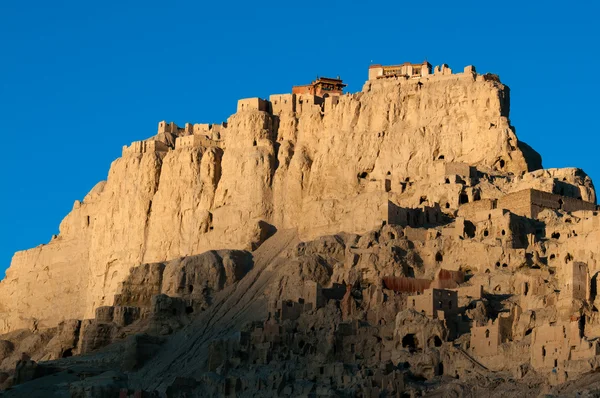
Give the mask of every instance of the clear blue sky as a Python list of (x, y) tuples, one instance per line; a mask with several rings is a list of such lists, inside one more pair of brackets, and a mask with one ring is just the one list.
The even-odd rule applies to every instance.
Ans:
[(600, 63), (598, 21), (600, 6), (594, 1), (430, 1), (404, 2), (302, 1), (289, 6), (287, 1), (80, 1), (2, 0), (0, 4), (0, 128), (4, 148), (0, 157), (0, 274), (9, 265), (13, 252), (48, 242), (76, 199), (81, 199), (99, 181), (106, 178), (110, 162), (119, 156), (122, 145), (154, 135), (158, 120), (184, 122), (221, 122), (234, 112), (238, 98), (289, 92), (291, 85), (306, 83), (317, 75), (342, 76), (351, 92), (359, 91), (366, 78), (369, 63), (422, 62), (426, 57), (433, 65), (446, 63), (456, 70), (473, 63), (479, 72), (496, 72), (512, 91), (511, 119), (519, 137), (541, 153), (545, 167), (579, 166), (597, 180), (600, 176), (597, 147), (600, 82), (595, 73)]

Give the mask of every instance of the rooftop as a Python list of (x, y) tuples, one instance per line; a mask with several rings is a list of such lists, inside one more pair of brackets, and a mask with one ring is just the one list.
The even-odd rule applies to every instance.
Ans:
[(421, 63), (414, 63), (406, 62), (402, 64), (388, 65), (376, 64), (372, 64), (368, 67), (371, 69), (372, 68), (391, 67), (398, 67), (410, 65), (417, 66), (422, 65), (426, 65), (431, 66), (431, 64), (427, 61), (425, 61)]

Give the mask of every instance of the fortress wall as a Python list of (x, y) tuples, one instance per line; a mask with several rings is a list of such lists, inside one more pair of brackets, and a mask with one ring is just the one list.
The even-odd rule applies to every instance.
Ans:
[(467, 203), (460, 206), (458, 211), (458, 215), (465, 218), (470, 219), (476, 216), (478, 212), (493, 210), (496, 206), (496, 200), (487, 198), (476, 201)]
[(555, 210), (562, 209), (563, 211), (570, 212), (582, 210), (590, 210), (594, 211), (597, 208), (595, 204), (590, 202), (586, 202), (581, 200), (532, 189), (531, 191), (532, 211), (532, 218), (536, 218), (539, 213), (545, 209), (551, 209)]
[(530, 190), (531, 194), (531, 203), (542, 208), (545, 208), (557, 210), (561, 208), (561, 197), (547, 192), (535, 190)]
[(480, 299), (484, 297), (483, 290), (483, 285), (474, 285), (472, 286), (466, 286), (450, 289), (456, 292), (459, 298), (467, 298)]
[(211, 124), (203, 123), (201, 124), (194, 124), (192, 133), (195, 134), (208, 134), (211, 126), (209, 125)]
[(495, 323), (490, 320), (488, 324), (483, 326), (475, 326), (471, 328), (471, 334), (470, 345), (471, 349), (476, 356), (485, 356), (494, 355), (498, 352), (498, 347), (501, 341), (500, 328), (498, 320)]
[(378, 78), (376, 77), (383, 76), (383, 67), (370, 67), (368, 73), (368, 80), (374, 80)]
[(296, 94), (296, 112), (300, 113), (312, 111), (321, 111), (321, 107), (324, 102), (323, 98), (312, 94)]
[(167, 133), (176, 134), (179, 129), (179, 127), (173, 122), (171, 122), (167, 123), (166, 121), (162, 121), (158, 123), (158, 134), (162, 134)]
[(445, 75), (452, 75), (452, 69), (446, 64), (442, 64), (442, 65), (434, 67), (434, 75), (436, 76)]
[(272, 95), (268, 98), (271, 105), (271, 112), (275, 115), (282, 113), (292, 112), (296, 111), (296, 94), (279, 94), (275, 95)]
[(325, 98), (324, 103), (324, 112), (327, 113), (332, 111), (339, 102), (341, 97), (333, 95), (335, 96), (329, 96)]
[(409, 209), (402, 207), (398, 206), (392, 202), (388, 200), (388, 207), (387, 205), (388, 210), (387, 219), (390, 224), (400, 225), (404, 227), (410, 225), (412, 220), (412, 216)]
[(497, 200), (497, 209), (506, 209), (512, 212), (512, 213), (526, 217), (532, 218), (531, 195), (531, 191), (529, 189), (506, 195), (501, 198)]
[(597, 211), (597, 206), (593, 203), (580, 200), (568, 197), (562, 197), (563, 203), (562, 207), (564, 211), (571, 212), (584, 210), (587, 211)]
[(255, 97), (257, 98), (252, 98), (242, 99), (238, 100), (237, 110), (238, 112), (243, 111), (250, 111), (254, 110), (268, 112), (269, 110), (268, 102), (265, 100)]
[(527, 189), (515, 193), (509, 194), (497, 200), (497, 207), (507, 209), (516, 214), (530, 218), (536, 218), (540, 212), (545, 209), (560, 210), (570, 212), (582, 210), (595, 211), (598, 207), (593, 203), (580, 200), (533, 189)]
[(399, 83), (405, 85), (421, 83), (425, 84), (430, 83), (457, 80), (455, 81), (466, 80), (470, 80), (485, 81), (485, 78), (481, 75), (474, 75), (471, 73), (449, 73), (443, 74), (440, 73), (426, 76), (408, 77), (394, 77), (380, 78), (369, 80), (365, 83), (365, 87), (376, 87), (383, 84), (390, 83)]
[(197, 135), (193, 134), (195, 135), (180, 137), (176, 138), (176, 149), (187, 148), (185, 147), (198, 148), (202, 147), (207, 148), (215, 146), (220, 148), (220, 143), (217, 141), (211, 139), (204, 135)]
[(148, 152), (165, 152), (169, 150), (168, 146), (162, 142), (154, 140), (149, 140), (145, 141), (138, 141), (134, 142), (129, 146), (123, 146), (122, 151), (122, 156), (125, 156), (135, 154), (142, 154)]
[(211, 139), (216, 140), (223, 140), (225, 134), (228, 130), (228, 124), (226, 123), (223, 123), (219, 124), (211, 124), (210, 126), (209, 133), (207, 134)]

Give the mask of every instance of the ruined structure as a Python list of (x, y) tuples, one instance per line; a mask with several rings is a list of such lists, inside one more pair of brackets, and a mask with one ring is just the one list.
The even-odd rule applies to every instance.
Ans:
[[(421, 64), (412, 64), (408, 62), (400, 65), (388, 65), (372, 64), (369, 68), (369, 80), (384, 78), (394, 78), (398, 77), (419, 78), (428, 76), (432, 74), (432, 66), (426, 61)], [(443, 74), (451, 74), (452, 72), (445, 63), (441, 68), (436, 68), (436, 73), (439, 72)]]
[(346, 84), (343, 83), (342, 79), (338, 76), (337, 78), (317, 77), (311, 84), (298, 86), (293, 86), (292, 91), (293, 94), (310, 94), (321, 97), (325, 97), (329, 95), (341, 95)]
[(550, 395), (595, 377), (600, 366), (598, 274), (600, 270), (600, 215), (592, 182), (581, 169), (542, 169), (541, 156), (517, 138), (509, 119), (509, 91), (494, 74), (478, 74), (472, 65), (455, 74), (446, 64), (435, 68), (426, 63), (388, 66), (371, 65), (362, 92), (344, 95), (342, 79), (321, 78), (306, 86), (295, 86), (291, 93), (238, 100), (237, 112), (222, 124), (159, 123), (157, 135), (123, 148), (122, 157), (112, 162), (107, 181), (99, 182), (82, 201), (77, 200), (50, 243), (17, 253), (0, 287), (0, 384), (15, 387), (6, 394), (25, 394), (29, 386), (43, 386), (49, 373), (74, 395), (96, 386), (107, 394), (153, 394), (171, 397), (268, 395), (273, 396), (443, 396), (457, 391), (488, 397), (493, 391)]

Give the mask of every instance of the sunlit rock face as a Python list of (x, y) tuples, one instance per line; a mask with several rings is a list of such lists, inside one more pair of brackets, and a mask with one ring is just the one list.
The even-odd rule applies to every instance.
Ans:
[[(97, 307), (112, 305), (121, 283), (128, 277), (131, 268), (142, 264), (162, 262), (218, 249), (254, 250), (276, 230), (296, 228), (303, 240), (340, 232), (363, 233), (407, 216), (404, 210), (438, 206), (447, 217), (454, 218), (459, 206), (481, 200), (496, 200), (509, 193), (531, 188), (595, 203), (595, 193), (590, 179), (579, 169), (541, 170), (541, 157), (516, 137), (509, 121), (509, 90), (493, 75), (479, 75), (468, 69), (463, 73), (422, 76), (416, 79), (376, 79), (367, 81), (360, 93), (322, 98), (305, 94), (276, 96), (279, 101), (291, 101), (284, 106), (274, 101), (245, 102), (225, 125), (187, 125), (183, 128), (161, 122), (156, 136), (124, 148), (122, 157), (112, 163), (107, 180), (97, 184), (82, 201), (77, 201), (60, 226), (60, 233), (47, 244), (16, 253), (5, 278), (0, 284), (0, 331), (4, 332), (26, 327), (51, 327), (66, 319), (92, 318)], [(466, 166), (468, 175), (459, 175)]]

